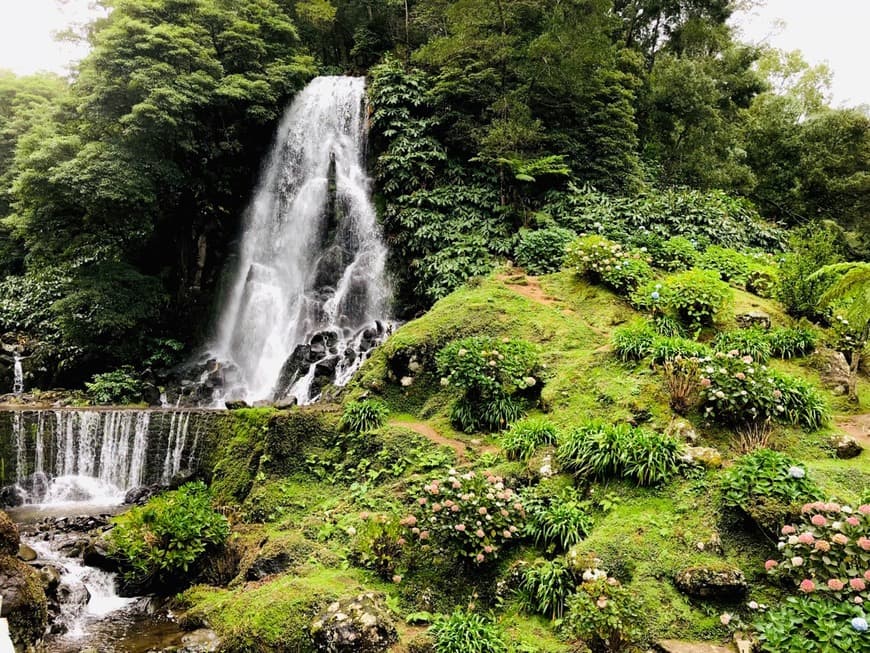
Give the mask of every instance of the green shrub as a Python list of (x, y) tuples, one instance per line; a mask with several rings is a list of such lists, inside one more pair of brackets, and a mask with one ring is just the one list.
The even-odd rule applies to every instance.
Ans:
[(502, 438), (501, 443), (506, 455), (509, 460), (519, 460), (526, 461), (531, 458), (538, 447), (547, 444), (556, 444), (558, 429), (551, 421), (544, 418), (529, 418), (514, 424)]
[(645, 320), (637, 320), (629, 324), (615, 329), (612, 337), (612, 341), (615, 353), (622, 361), (641, 360), (647, 357), (652, 351), (652, 346), (656, 336), (653, 326)]
[(756, 505), (772, 501), (787, 505), (800, 504), (820, 498), (820, 489), (806, 476), (806, 468), (795, 460), (784, 454), (767, 449), (759, 449), (739, 458), (723, 475), (721, 484), (723, 504), (728, 507), (741, 509), (748, 514), (752, 514)]
[(830, 408), (822, 392), (810, 382), (798, 377), (794, 377), (771, 370), (770, 375), (774, 388), (774, 393), (780, 393), (786, 421), (792, 424), (800, 425), (809, 430), (816, 430), (827, 424), (830, 418)]
[(462, 396), (454, 403), (451, 414), (454, 424), (467, 433), (482, 430), (495, 431), (503, 429), (522, 415), (523, 408), (519, 394), (539, 385), (537, 356), (533, 346), (526, 341), (505, 339), (499, 341), (488, 337), (471, 337), (452, 342), (441, 350), (436, 358), (443, 385), (461, 390)]
[(812, 502), (802, 506), (800, 523), (784, 525), (780, 532), (779, 561), (769, 560), (764, 564), (770, 575), (790, 578), (806, 594), (818, 593), (828, 594), (839, 600), (860, 603), (870, 600), (870, 509), (870, 505), (861, 505), (857, 510), (831, 502)]
[(700, 257), (698, 265), (701, 269), (717, 271), (723, 281), (743, 283), (749, 274), (750, 260), (745, 254), (729, 248), (714, 245), (706, 249)]
[(525, 525), (525, 534), (540, 544), (558, 548), (564, 551), (580, 541), (590, 532), (593, 522), (591, 515), (592, 503), (582, 498), (578, 491), (570, 487), (555, 493), (547, 486), (537, 486), (522, 492), (522, 498), (527, 517)]
[(562, 560), (558, 559), (551, 561), (539, 558), (531, 564), (523, 568), (517, 591), (521, 605), (526, 611), (547, 616), (554, 620), (562, 618), (566, 600), (574, 592), (576, 584), (573, 572)]
[(113, 371), (94, 375), (91, 381), (85, 383), (88, 396), (94, 403), (106, 405), (115, 404), (126, 404), (139, 402), (143, 400), (143, 389), (142, 384), (136, 376), (133, 368), (128, 365)]
[(772, 355), (784, 359), (808, 355), (816, 349), (817, 337), (813, 329), (806, 327), (796, 327), (792, 328), (782, 327), (775, 327), (768, 332), (768, 339), (770, 343)]
[(756, 362), (765, 363), (771, 356), (772, 349), (767, 330), (755, 327), (746, 329), (736, 329), (720, 332), (713, 341), (712, 346), (715, 351), (726, 353), (730, 351), (735, 351), (742, 355), (751, 355)]
[(644, 621), (642, 607), (633, 592), (624, 587), (614, 577), (584, 582), (577, 588), (577, 592), (568, 598), (566, 602), (567, 613), (562, 624), (562, 630), (567, 637), (581, 640), (595, 653), (616, 653), (628, 650), (638, 645), (643, 635), (642, 625)]
[(500, 551), (518, 538), (523, 525), (524, 507), (518, 495), (497, 476), (480, 474), (472, 471), (459, 475), (453, 471), (449, 476), (433, 479), (410, 497), (414, 503), (414, 510), (399, 523), (409, 530), (408, 540), (423, 546), (433, 542), (479, 564), (489, 562), (499, 557)]
[(178, 588), (179, 580), (185, 577), (208, 550), (223, 544), (229, 535), (229, 526), (226, 518), (212, 509), (209, 491), (203, 482), (194, 482), (151, 499), (145, 506), (136, 507), (115, 518), (115, 527), (110, 531), (109, 538), (113, 555), (121, 560), (125, 578), (128, 582), (138, 585), (144, 584)]
[(682, 321), (693, 328), (712, 325), (715, 315), (723, 309), (733, 294), (729, 286), (720, 279), (718, 273), (714, 271), (693, 269), (673, 276), (667, 280), (668, 294), (668, 304), (677, 314)]
[(672, 337), (658, 336), (654, 338), (651, 349), (651, 354), (653, 362), (659, 364), (672, 360), (678, 357), (687, 358), (693, 358), (706, 357), (712, 354), (710, 348), (705, 344), (690, 339), (679, 337)]
[(356, 434), (362, 434), (376, 430), (384, 424), (389, 413), (387, 406), (383, 402), (373, 399), (364, 399), (366, 400), (348, 402), (344, 408), (340, 422), (340, 428), (344, 431)]
[(821, 392), (813, 385), (805, 380), (779, 373), (757, 362), (749, 355), (741, 356), (733, 351), (727, 353), (717, 352), (714, 357), (702, 361), (700, 383), (700, 397), (705, 407), (705, 414), (708, 418), (727, 424), (737, 425), (774, 419), (778, 421), (804, 426), (809, 429), (817, 429), (826, 423), (829, 417), (829, 409)]
[(383, 580), (387, 581), (393, 578), (401, 561), (403, 552), (403, 545), (402, 541), (405, 529), (396, 518), (383, 520), (371, 518), (364, 521), (351, 548), (349, 559), (355, 564), (373, 571)]
[(521, 232), (515, 251), (516, 263), (530, 274), (537, 275), (555, 272), (561, 269), (565, 259), (567, 245), (576, 238), (576, 234), (570, 230), (557, 227)]
[(811, 275), (821, 268), (843, 260), (842, 251), (843, 245), (835, 232), (818, 225), (812, 225), (793, 231), (789, 243), (791, 252), (785, 255), (780, 265), (780, 282), (777, 288), (777, 297), (783, 304), (789, 314), (799, 317), (820, 317), (817, 301), (829, 285), (829, 280)]
[(817, 651), (827, 653), (857, 653), (870, 650), (870, 643), (866, 629), (867, 615), (861, 606), (817, 599), (788, 597), (784, 603), (763, 615), (754, 625), (758, 638), (758, 648), (763, 653), (781, 653), (795, 651)]
[(699, 258), (699, 254), (694, 244), (688, 239), (680, 236), (670, 238), (663, 243), (659, 254), (653, 259), (653, 264), (671, 272), (687, 270), (695, 266)]
[(507, 653), (509, 649), (504, 633), (501, 629), (493, 620), (474, 612), (458, 609), (449, 616), (439, 615), (429, 630), (434, 640), (434, 646), (436, 653)]
[(614, 478), (627, 478), (640, 485), (655, 485), (668, 481), (679, 468), (681, 451), (679, 443), (671, 437), (624, 424), (614, 425), (593, 421), (564, 435), (557, 450), (557, 459), (563, 468), (583, 476), (601, 479)]
[(776, 268), (772, 266), (752, 268), (746, 278), (746, 290), (760, 297), (766, 298), (770, 298), (774, 296), (777, 287), (778, 279), (778, 273)]
[(579, 238), (569, 245), (567, 251), (566, 266), (595, 283), (603, 283), (619, 294), (629, 295), (639, 286), (649, 281), (653, 276), (652, 270), (645, 259), (643, 253), (624, 249), (622, 245), (598, 236), (593, 235)]

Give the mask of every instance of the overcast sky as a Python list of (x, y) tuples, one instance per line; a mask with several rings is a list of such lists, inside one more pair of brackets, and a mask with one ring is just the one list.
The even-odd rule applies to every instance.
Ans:
[[(788, 50), (801, 49), (810, 63), (828, 62), (834, 72), (833, 93), (835, 104), (870, 104), (870, 75), (867, 70), (870, 60), (870, 39), (866, 36), (870, 23), (870, 0), (765, 0), (760, 7), (735, 17), (734, 22), (738, 25), (745, 40), (752, 42), (765, 42), (778, 48)], [(21, 75), (41, 70), (51, 70), (62, 74), (67, 72), (70, 61), (81, 58), (86, 52), (81, 45), (53, 42), (51, 34), (72, 24), (85, 22), (94, 12), (89, 0), (0, 0), (0, 68), (10, 69)]]

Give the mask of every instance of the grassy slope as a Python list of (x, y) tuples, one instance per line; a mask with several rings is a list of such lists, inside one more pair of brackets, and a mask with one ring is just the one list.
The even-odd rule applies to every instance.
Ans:
[[(501, 274), (464, 287), (443, 300), (421, 318), (403, 326), (369, 360), (347, 394), (353, 398), (365, 393), (382, 396), (398, 421), (424, 423), (446, 438), (472, 445), (463, 462), (515, 471), (517, 466), (494, 458), (495, 438), (455, 432), (447, 417), (452, 396), (439, 385), (433, 364), (434, 353), (452, 339), (473, 334), (518, 337), (536, 343), (549, 374), (542, 395), (542, 407), (554, 422), (566, 428), (595, 416), (617, 421), (640, 416), (654, 427), (664, 429), (672, 417), (658, 374), (645, 364), (620, 364), (609, 350), (612, 329), (636, 315), (623, 301), (602, 289), (561, 273), (530, 281)], [(197, 587), (187, 593), (186, 602), (231, 642), (246, 643), (258, 637), (275, 649), (282, 628), (302, 638), (299, 627), (317, 602), (364, 587), (380, 589), (400, 615), (420, 608), (414, 602), (427, 581), (408, 579), (396, 586), (343, 563), (354, 540), (347, 529), (364, 527), (356, 515), (362, 510), (386, 511), (400, 506), (406, 485), (439, 465), (458, 464), (452, 448), (435, 446), (400, 424), (383, 430), (377, 435), (388, 452), (385, 459), (406, 461), (370, 481), (335, 483), (298, 471), (290, 477), (260, 472), (241, 512), (271, 522), (248, 527), (248, 542), (275, 541), (292, 531), (330, 551), (332, 556), (313, 557), (311, 564), (257, 584), (236, 582), (230, 591)], [(744, 570), (753, 587), (750, 599), (773, 603), (782, 592), (765, 584), (760, 566), (774, 550), (772, 543), (723, 516), (717, 506), (716, 471), (676, 481), (663, 488), (642, 490), (620, 483), (594, 487), (594, 493), (608, 497), (614, 508), (596, 516), (596, 525), (583, 547), (596, 553), (636, 591), (646, 607), (646, 628), (650, 637), (721, 639), (727, 635), (717, 619), (723, 608), (732, 611), (740, 607), (690, 601), (674, 589), (673, 574), (691, 564), (735, 564)], [(870, 464), (866, 453), (854, 461), (833, 460), (824, 446), (831, 429), (810, 435), (794, 429), (779, 429), (772, 443), (806, 462), (813, 476), (831, 495), (850, 502), (870, 483)], [(510, 602), (503, 609), (501, 621), (534, 650), (566, 651), (543, 620), (520, 615)], [(771, 315), (775, 324), (787, 323), (777, 304), (735, 290), (735, 310), (762, 309)], [(695, 420), (702, 443), (719, 447), (727, 459), (735, 455), (728, 433)], [(467, 601), (486, 583), (466, 579), (458, 586), (442, 587), (445, 605)], [(421, 365), (408, 388), (397, 382), (412, 352)], [(817, 381), (817, 375), (801, 361), (776, 365)], [(322, 443), (299, 452), (300, 458), (325, 451)], [(515, 552), (516, 557), (532, 558), (539, 553), (530, 549)], [(828, 397), (838, 411), (849, 409), (840, 399)], [(721, 553), (710, 550), (710, 541), (721, 540)], [(864, 382), (860, 392), (870, 394)]]

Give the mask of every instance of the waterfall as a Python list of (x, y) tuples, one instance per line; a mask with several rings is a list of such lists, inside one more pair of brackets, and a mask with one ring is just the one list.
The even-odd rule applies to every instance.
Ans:
[(238, 258), (232, 269), (229, 288), (220, 313), (210, 355), (221, 363), (225, 377), (221, 399), (240, 399), (250, 402), (294, 397), (301, 405), (315, 400), (324, 384), (346, 381), (374, 346), (385, 337), (390, 290), (385, 277), (386, 251), (370, 196), (370, 181), (365, 172), (365, 78), (351, 77), (318, 77), (299, 93), (286, 111), (253, 198), (246, 213)]
[(22, 360), (20, 355), (16, 354), (14, 355), (13, 374), (13, 394), (22, 394), (24, 391), (24, 378)]
[(188, 439), (192, 411), (136, 410), (86, 410), (59, 409), (55, 410), (17, 410), (0, 413), (9, 417), (10, 444), (14, 451), (16, 495), (26, 504), (50, 504), (80, 501), (109, 504), (120, 503), (128, 489), (151, 483), (167, 483), (180, 473), (194, 466), (199, 454), (199, 420), (192, 444)]

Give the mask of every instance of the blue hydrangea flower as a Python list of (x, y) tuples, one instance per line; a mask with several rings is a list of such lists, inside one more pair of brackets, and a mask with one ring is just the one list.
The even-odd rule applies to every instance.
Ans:
[(867, 620), (861, 617), (856, 617), (851, 620), (851, 625), (853, 629), (859, 632), (864, 632), (868, 630), (868, 624)]
[(788, 471), (789, 476), (796, 479), (800, 479), (805, 477), (805, 471), (802, 467), (796, 466), (791, 466)]
[(651, 295), (652, 299), (657, 300), (660, 298), (660, 293), (656, 291), (655, 291), (651, 293)]

